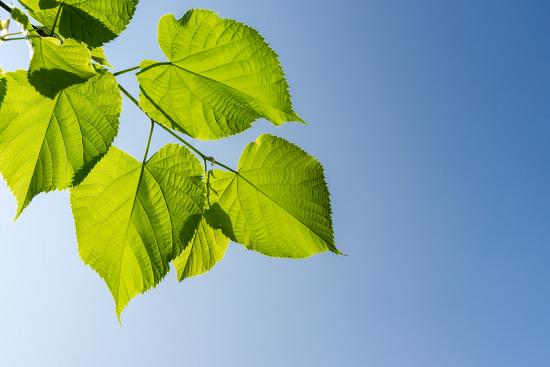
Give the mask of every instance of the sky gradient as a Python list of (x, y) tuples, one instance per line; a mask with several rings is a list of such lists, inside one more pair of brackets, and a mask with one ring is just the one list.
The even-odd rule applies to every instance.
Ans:
[[(218, 142), (196, 143), (201, 149), (235, 167), (242, 148), (264, 131), (292, 140), (324, 163), (332, 201), (337, 245), (348, 257), (326, 253), (301, 261), (274, 259), (231, 245), (224, 260), (207, 274), (178, 283), (173, 270), (157, 288), (133, 299), (122, 315), (122, 326), (117, 323), (113, 300), (102, 280), (79, 260), (67, 191), (38, 196), (14, 224), (15, 201), (3, 181), (0, 185), (0, 366), (149, 366), (153, 365), (218, 366), (263, 366), (484, 367), (541, 366), (550, 365), (550, 222), (550, 100), (550, 1), (465, 0), (461, 1), (381, 0), (308, 1), (304, 0), (160, 1), (142, 0), (130, 28), (105, 48), (114, 71), (137, 65), (141, 59), (163, 59), (156, 42), (156, 23), (161, 14), (172, 13), (179, 17), (192, 7), (209, 8), (255, 27), (279, 54), (291, 87), (295, 109), (310, 125), (288, 124), (277, 128), (261, 120), (245, 133)], [(142, 157), (149, 123), (132, 104), (125, 100), (117, 146), (137, 157)], [(0, 44), (0, 67), (9, 71), (28, 67), (28, 47), (23, 41)], [(153, 151), (173, 140), (158, 129), (153, 138)], [(136, 94), (136, 82), (127, 74), (119, 81)]]

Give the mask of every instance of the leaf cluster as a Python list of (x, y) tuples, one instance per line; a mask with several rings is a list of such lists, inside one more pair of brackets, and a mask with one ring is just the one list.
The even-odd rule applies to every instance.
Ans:
[[(19, 0), (23, 8), (10, 8), (11, 17), (0, 22), (0, 41), (25, 40), (32, 49), (28, 71), (0, 72), (0, 171), (17, 200), (19, 216), (37, 194), (55, 190), (70, 189), (70, 198), (81, 259), (103, 278), (114, 298), (118, 317), (131, 298), (157, 285), (174, 265), (179, 280), (205, 273), (223, 258), (231, 240), (270, 257), (303, 258), (328, 250), (338, 254), (334, 241), (329, 194), (321, 163), (297, 146), (274, 135), (261, 135), (244, 149), (236, 170), (197, 150), (184, 136), (204, 140), (214, 140), (241, 133), (261, 117), (277, 125), (292, 121), (304, 122), (293, 109), (286, 79), (277, 55), (257, 31), (237, 21), (222, 18), (210, 10), (192, 9), (178, 19), (171, 13), (160, 18), (158, 26), (158, 43), (166, 58), (162, 60), (143, 60), (138, 66), (113, 73), (102, 46), (119, 36), (131, 21), (139, 0)], [(151, 124), (143, 160), (138, 160), (112, 145), (118, 131), (123, 94), (142, 110)], [(177, 141), (149, 154), (154, 127), (168, 131)], [(137, 99), (117, 82), (116, 76), (134, 71), (141, 95)], [(20, 32), (9, 34), (10, 20), (20, 25)]]

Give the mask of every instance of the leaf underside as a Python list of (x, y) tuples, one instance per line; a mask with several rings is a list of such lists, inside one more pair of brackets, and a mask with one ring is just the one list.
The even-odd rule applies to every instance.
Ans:
[(92, 77), (96, 74), (91, 62), (91, 53), (86, 45), (69, 38), (62, 43), (57, 38), (51, 37), (32, 37), (33, 53), (29, 69), (29, 80), (40, 93), (48, 97), (52, 98), (60, 91), (72, 85), (81, 83)]
[(7, 92), (0, 109), (0, 171), (17, 199), (18, 207), (18, 216), (36, 194), (57, 189), (65, 189), (85, 177), (97, 160), (107, 152), (118, 130), (118, 119), (121, 109), (121, 97), (114, 77), (108, 73), (94, 77), (84, 83), (75, 85), (61, 91), (52, 99), (43, 96), (37, 92), (29, 82), (25, 70), (5, 74)]
[[(220, 229), (212, 228), (216, 221), (216, 213), (208, 208), (203, 214), (192, 217), (186, 227), (182, 232), (182, 241), (186, 244), (184, 250), (173, 262), (177, 272), (177, 276), (180, 281), (186, 278), (202, 274), (208, 271), (218, 262), (222, 260), (228, 247), (230, 240), (224, 235)], [(192, 238), (187, 238), (190, 234)]]
[(191, 10), (178, 21), (170, 14), (163, 16), (159, 22), (158, 39), (160, 46), (169, 62), (143, 61), (138, 76), (141, 91), (139, 104), (149, 116), (169, 127), (177, 129), (195, 138), (205, 140), (221, 138), (238, 133), (249, 128), (256, 119), (263, 117), (277, 125), (290, 121), (302, 121), (292, 108), (288, 86), (276, 54), (256, 31), (241, 23), (228, 19), (223, 19), (211, 11), (203, 10)]
[(54, 31), (64, 37), (81, 41), (92, 47), (97, 47), (114, 39), (123, 32), (133, 17), (138, 0), (66, 0), (62, 1), (48, 0), (19, 0), (27, 9), (33, 18), (42, 23), (49, 32), (55, 21), (59, 6), (63, 6), (56, 27)]
[(179, 235), (184, 225), (192, 215), (200, 214), (204, 205), (204, 187), (201, 164), (187, 149), (177, 145), (170, 144), (161, 149), (143, 165), (132, 157), (113, 147), (81, 184), (71, 190), (71, 200), (81, 258), (104, 279), (114, 298), (118, 317), (131, 298), (155, 286), (169, 270), (169, 264), (184, 248)]
[(235, 241), (244, 245), (248, 248), (270, 256), (293, 258), (302, 258), (328, 250), (339, 253), (334, 244), (329, 193), (325, 181), (322, 167), (318, 161), (296, 146), (280, 138), (270, 135), (261, 135), (257, 140), (246, 147), (239, 161), (238, 174), (214, 169), (211, 180), (212, 190), (211, 201), (217, 203), (230, 219), (232, 227), (223, 226), (224, 233)]

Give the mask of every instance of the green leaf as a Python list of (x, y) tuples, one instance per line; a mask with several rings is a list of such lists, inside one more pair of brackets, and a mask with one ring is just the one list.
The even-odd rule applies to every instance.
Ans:
[(190, 238), (183, 237), (182, 242), (186, 244), (183, 251), (173, 262), (176, 268), (178, 280), (182, 281), (183, 279), (201, 274), (210, 270), (218, 261), (222, 260), (230, 241), (219, 229), (214, 229), (210, 223), (216, 219), (211, 217), (216, 215), (213, 211), (206, 210), (204, 214), (194, 216), (187, 225), (191, 230), (186, 228), (181, 232), (185, 236), (192, 234)]
[(99, 64), (99, 65), (108, 67), (112, 67), (112, 66), (108, 61), (105, 54), (103, 47), (96, 47), (98, 48), (94, 48), (91, 50), (91, 54), (92, 60)]
[(10, 18), (6, 18), (8, 19), (1, 19), (0, 22), (0, 37), (4, 36), (9, 32)]
[(92, 47), (97, 47), (116, 38), (126, 28), (133, 16), (138, 0), (66, 0), (62, 1), (46, 0), (19, 0), (28, 9), (31, 16), (44, 25), (49, 32), (53, 25), (60, 6), (62, 7), (55, 32), (65, 37), (81, 41)]
[(52, 98), (61, 90), (75, 84), (84, 82), (96, 74), (91, 62), (91, 53), (87, 46), (79, 42), (69, 38), (62, 43), (57, 38), (49, 37), (32, 37), (33, 52), (29, 70), (29, 80), (37, 90), (46, 96)]
[(231, 219), (232, 227), (224, 226), (224, 233), (235, 241), (244, 245), (248, 248), (270, 256), (296, 258), (302, 258), (328, 250), (339, 253), (334, 244), (329, 194), (324, 177), (323, 169), (319, 162), (295, 145), (275, 136), (261, 135), (257, 140), (246, 147), (239, 161), (238, 174), (230, 172), (214, 170), (210, 182), (212, 187), (210, 200), (218, 203)]
[(12, 8), (12, 11), (11, 16), (16, 22), (20, 23), (24, 31), (32, 30), (32, 26), (27, 15), (20, 10), (21, 9), (14, 7), (16, 8)]
[(75, 85), (60, 92), (52, 99), (42, 97), (29, 82), (25, 70), (5, 74), (7, 82), (7, 92), (0, 109), (0, 170), (18, 201), (17, 217), (37, 193), (66, 188), (82, 180), (100, 157), (106, 153), (118, 130), (118, 119), (121, 109), (121, 99), (115, 78), (110, 74), (99, 75), (82, 84)]
[(211, 11), (203, 10), (191, 10), (179, 21), (171, 14), (163, 16), (160, 20), (158, 30), (158, 41), (169, 62), (143, 61), (138, 76), (141, 89), (140, 104), (148, 115), (168, 127), (177, 129), (195, 138), (207, 140), (229, 136), (249, 128), (256, 119), (263, 117), (278, 125), (288, 121), (302, 121), (292, 108), (287, 82), (276, 54), (256, 31), (241, 23), (228, 19), (223, 19)]
[(169, 263), (184, 249), (179, 236), (184, 224), (192, 216), (201, 212), (204, 204), (204, 187), (201, 164), (186, 148), (172, 144), (164, 147), (143, 165), (132, 157), (113, 147), (81, 184), (71, 190), (71, 202), (75, 222), (80, 254), (84, 262), (97, 271), (107, 284), (114, 298), (118, 318), (126, 305), (134, 296), (155, 286), (169, 270)]

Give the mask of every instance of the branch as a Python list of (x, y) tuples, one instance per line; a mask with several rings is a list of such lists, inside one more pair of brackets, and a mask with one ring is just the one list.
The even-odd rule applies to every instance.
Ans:
[(126, 69), (113, 73), (114, 76), (122, 75), (123, 74), (136, 70), (140, 68), (140, 66), (137, 66), (133, 67)]
[(6, 11), (11, 14), (12, 12), (12, 8), (6, 4), (2, 1), (0, 1), (0, 7), (4, 9)]
[[(210, 161), (214, 165), (216, 165), (234, 173), (240, 176), (239, 172), (224, 164), (216, 160), (214, 157), (208, 156), (203, 153), (191, 144), (185, 140), (169, 128), (158, 122), (151, 119), (155, 124), (163, 129), (198, 155), (205, 161)], [(132, 102), (145, 114), (136, 98), (129, 93), (122, 85), (118, 84), (119, 88), (128, 99)], [(165, 111), (159, 110), (163, 113)]]

